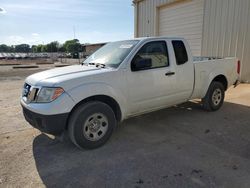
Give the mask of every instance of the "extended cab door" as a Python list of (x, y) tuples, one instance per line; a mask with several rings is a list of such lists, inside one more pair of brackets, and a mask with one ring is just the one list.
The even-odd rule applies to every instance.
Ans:
[(175, 66), (170, 62), (168, 46), (167, 41), (163, 40), (155, 40), (153, 41), (145, 42), (139, 49), (133, 57), (129, 65), (127, 72), (127, 76), (128, 92), (130, 107), (130, 115), (137, 114), (145, 111), (149, 111), (155, 109), (174, 104), (176, 100), (175, 95), (176, 94), (175, 87), (176, 81)]
[(183, 102), (189, 100), (192, 94), (194, 85), (194, 71), (193, 56), (191, 55), (191, 51), (189, 48), (188, 43), (184, 40), (172, 40), (171, 42), (175, 58), (174, 57), (174, 62), (176, 66), (175, 71), (177, 76), (176, 79), (176, 86), (175, 90), (179, 99)]

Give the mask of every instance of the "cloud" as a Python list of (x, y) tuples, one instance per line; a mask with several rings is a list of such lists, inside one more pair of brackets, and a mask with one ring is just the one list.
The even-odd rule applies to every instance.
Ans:
[(76, 16), (88, 17), (98, 15), (100, 14), (100, 12), (94, 9), (90, 9), (89, 7), (81, 7), (74, 5), (71, 4), (73, 3), (65, 3), (67, 2), (62, 3), (59, 1), (53, 2), (53, 1), (49, 3), (49, 4), (43, 1), (32, 3), (27, 4), (17, 3), (7, 3), (3, 5), (12, 13), (12, 14), (17, 15), (27, 16), (32, 15), (32, 16), (37, 15), (41, 15), (44, 17), (50, 17), (51, 20), (51, 15), (60, 17), (71, 17), (69, 18)]
[(36, 33), (32, 33), (30, 38), (29, 36), (27, 40), (28, 44), (34, 45), (35, 44), (43, 43), (42, 42), (40, 34)]
[(18, 44), (25, 43), (25, 41), (24, 37), (16, 35), (12, 35), (14, 36), (9, 36), (7, 40), (8, 40), (10, 44), (17, 45)]
[(31, 35), (34, 37), (36, 37), (41, 36), (37, 33), (32, 33)]
[(41, 40), (40, 34), (36, 33), (31, 33), (31, 34), (26, 36), (14, 35), (8, 36), (4, 42), (7, 44), (15, 45), (22, 44), (29, 44), (31, 45), (38, 44), (42, 43), (42, 38)]
[(5, 9), (1, 7), (0, 8), (0, 14), (6, 14), (7, 13)]
[(121, 40), (125, 40), (128, 39), (133, 38), (133, 33), (125, 32), (105, 32), (99, 31), (95, 30), (97, 31), (88, 32), (84, 32), (77, 34), (77, 37), (75, 38), (79, 38), (81, 42), (87, 43), (91, 43), (108, 42)]

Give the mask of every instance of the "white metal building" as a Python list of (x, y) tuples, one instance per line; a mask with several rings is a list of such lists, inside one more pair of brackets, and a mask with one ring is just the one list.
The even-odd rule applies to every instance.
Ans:
[(250, 81), (250, 0), (134, 0), (135, 14), (135, 37), (158, 36), (178, 36), (186, 38), (189, 42), (194, 56), (214, 56), (218, 57), (235, 56), (239, 58), (242, 62), (241, 73), (241, 79), (244, 81)]

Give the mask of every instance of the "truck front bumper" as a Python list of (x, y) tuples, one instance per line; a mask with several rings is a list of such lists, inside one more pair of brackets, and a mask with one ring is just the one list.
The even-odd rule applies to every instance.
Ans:
[(39, 129), (42, 133), (43, 132), (54, 135), (59, 135), (63, 133), (66, 128), (67, 123), (67, 119), (69, 115), (69, 113), (60, 114), (54, 115), (45, 115), (36, 113), (26, 108), (22, 105), (23, 111), (24, 116), (26, 120), (27, 121), (35, 128)]

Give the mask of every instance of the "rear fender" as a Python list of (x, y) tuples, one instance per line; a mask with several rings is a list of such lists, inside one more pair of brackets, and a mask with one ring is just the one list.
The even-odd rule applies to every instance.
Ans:
[(215, 78), (220, 75), (222, 75), (226, 77), (227, 79), (226, 74), (226, 72), (222, 70), (213, 70), (209, 75), (207, 80), (205, 81), (204, 82), (203, 90), (202, 90), (201, 94), (201, 98), (204, 98), (208, 90), (210, 85), (214, 79)]

